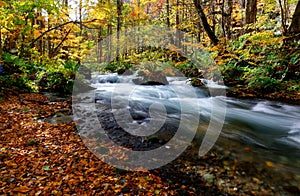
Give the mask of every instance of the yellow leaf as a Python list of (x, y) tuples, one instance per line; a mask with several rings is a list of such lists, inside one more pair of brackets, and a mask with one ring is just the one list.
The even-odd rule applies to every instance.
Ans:
[(1, 33), (5, 33), (10, 32), (8, 30), (3, 28), (2, 30), (1, 28)]
[(273, 162), (269, 161), (265, 161), (265, 164), (269, 167), (273, 167)]
[(41, 35), (39, 34), (41, 34), (39, 30), (34, 30), (33, 35), (34, 33), (34, 37), (37, 37)]
[(4, 1), (0, 0), (0, 7), (5, 7), (6, 5), (6, 3)]

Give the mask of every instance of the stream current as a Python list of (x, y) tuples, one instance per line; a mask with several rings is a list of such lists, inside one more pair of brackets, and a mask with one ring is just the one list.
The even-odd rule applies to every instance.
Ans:
[[(226, 102), (226, 114), (222, 130), (216, 144), (215, 145), (222, 150), (233, 151), (240, 159), (247, 159), (251, 158), (257, 161), (275, 163), (278, 167), (287, 168), (300, 175), (300, 106), (288, 104), (280, 102), (257, 99), (243, 99), (231, 98), (224, 96), (210, 96), (210, 90), (227, 88), (206, 80), (206, 88), (197, 88), (189, 85), (186, 78), (182, 77), (168, 77), (169, 85), (135, 85), (132, 81), (133, 76), (121, 76), (114, 74), (109, 74), (103, 75), (99, 74), (94, 76), (88, 81), (95, 90), (95, 103), (107, 105), (111, 104), (112, 97), (115, 103), (124, 103), (124, 100), (128, 101), (127, 105), (121, 104), (113, 106), (114, 114), (118, 114), (118, 110), (128, 110), (131, 117), (126, 116), (120, 117), (118, 123), (125, 124), (132, 126), (147, 126), (150, 120), (149, 109), (153, 103), (158, 103), (165, 107), (154, 107), (158, 114), (162, 111), (166, 113), (166, 118), (161, 117), (175, 127), (180, 119), (180, 115), (187, 115), (192, 119), (195, 111), (200, 112), (195, 116), (199, 116), (199, 124), (196, 136), (193, 142), (201, 144), (211, 118), (211, 111), (212, 103)], [(191, 108), (198, 108), (186, 114), (182, 114), (182, 98)], [(189, 97), (189, 90), (196, 92), (196, 97)], [(124, 93), (126, 88), (130, 89), (130, 94)], [(245, 154), (245, 149), (252, 152)]]

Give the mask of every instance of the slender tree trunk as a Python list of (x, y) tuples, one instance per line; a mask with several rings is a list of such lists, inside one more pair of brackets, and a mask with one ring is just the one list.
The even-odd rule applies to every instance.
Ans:
[[(52, 49), (51, 42), (51, 37), (49, 36), (47, 37), (47, 41), (48, 45), (47, 43), (48, 47), (48, 57), (50, 54)], [(52, 29), (51, 28), (51, 24), (50, 26), (51, 22), (51, 21), (48, 17), (48, 23), (47, 21), (48, 26), (48, 30)]]
[(281, 20), (282, 31), (283, 35), (286, 35), (287, 31), (287, 24), (286, 26), (287, 19), (287, 15), (286, 11), (287, 12), (285, 3), (287, 2), (283, 1), (282, 3), (282, 0), (278, 0), (280, 8)]
[(64, 6), (68, 7), (69, 3), (68, 4), (68, 0), (64, 0), (63, 3)]
[(245, 13), (246, 11), (245, 20), (245, 24), (251, 24), (256, 22), (257, 8), (257, 0), (246, 0), (246, 8)]
[(180, 48), (181, 48), (181, 35), (179, 31), (179, 22), (180, 24), (179, 17), (179, 0), (176, 0), (176, 9), (175, 24), (176, 25), (175, 28), (176, 32), (175, 45)]
[(200, 3), (200, 0), (193, 0), (194, 2), (194, 4), (201, 20), (202, 21), (202, 25), (204, 29), (211, 41), (214, 45), (217, 45), (219, 41), (218, 39), (212, 30), (211, 27), (208, 22), (205, 14), (204, 13), (204, 12)]
[[(122, 0), (117, 0), (117, 31), (119, 32), (121, 30), (122, 18)], [(119, 36), (119, 33), (116, 34)]]
[(225, 9), (225, 0), (222, 0), (221, 9), (221, 17), (222, 15), (221, 20), (221, 25), (223, 33), (223, 36), (226, 37), (225, 27), (225, 23), (226, 19), (224, 18), (226, 18)]
[(110, 62), (111, 61), (111, 57), (112, 51), (111, 52), (112, 48), (112, 36), (111, 38), (112, 32), (112, 26), (111, 22), (109, 22), (107, 28), (108, 26), (108, 37), (109, 35), (107, 46), (107, 54), (108, 60), (106, 60), (106, 62)]
[[(211, 18), (212, 22), (212, 27), (211, 27), (213, 32), (215, 32), (216, 23), (216, 19), (215, 14), (212, 14)], [(210, 5), (210, 11), (213, 13), (215, 10), (215, 4), (214, 0), (211, 0)]]
[[(69, 0), (63, 0), (63, 6), (67, 8), (69, 8)], [(69, 12), (67, 12), (67, 16), (69, 17)]]
[(166, 0), (166, 23), (169, 28), (170, 26), (170, 9), (169, 0)]
[(291, 34), (296, 34), (300, 33), (300, 0), (299, 0), (296, 7), (292, 20), (291, 24), (288, 30), (288, 33)]
[(201, 32), (202, 34), (201, 22), (199, 22), (201, 21), (197, 22), (198, 33), (197, 34), (197, 40), (200, 44), (201, 40)]
[(224, 12), (224, 24), (225, 36), (229, 39), (231, 39), (231, 25), (232, 27), (231, 23), (233, 7), (233, 0), (226, 0), (226, 2)]
[(239, 4), (242, 9), (245, 9), (246, 3), (245, 1), (247, 0), (239, 0)]
[(120, 44), (119, 40), (120, 42), (119, 38), (120, 40), (120, 34), (122, 22), (122, 0), (117, 0), (117, 41), (116, 45), (117, 43), (116, 54), (116, 59), (119, 60), (119, 54), (120, 50), (119, 52), (120, 49), (119, 44)]
[(2, 46), (2, 36), (1, 27), (0, 30), (0, 66), (2, 62), (2, 51), (3, 53)]
[(80, 29), (80, 36), (82, 36), (83, 29), (82, 18), (82, 0), (79, 0), (79, 15)]
[(180, 28), (179, 27), (179, 0), (176, 0), (176, 14), (175, 21), (176, 25), (175, 23), (176, 26), (176, 29)]
[(103, 55), (101, 54), (103, 53), (102, 48), (102, 26), (99, 27), (98, 36), (98, 44), (97, 42), (98, 46), (98, 51), (97, 56), (98, 58), (97, 57), (98, 62), (101, 62), (102, 58)]
[[(43, 20), (40, 19), (42, 15), (41, 10), (39, 10), (38, 12), (37, 10), (36, 16), (37, 14), (36, 24), (39, 25), (38, 30), (43, 30), (41, 29), (45, 28), (45, 24)], [(43, 54), (44, 54), (43, 42), (44, 42), (43, 38), (41, 38), (38, 42), (37, 47), (40, 53)]]

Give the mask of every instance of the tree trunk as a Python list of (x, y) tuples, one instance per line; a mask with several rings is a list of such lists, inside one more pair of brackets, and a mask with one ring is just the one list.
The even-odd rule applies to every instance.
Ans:
[(179, 31), (179, 22), (180, 24), (179, 17), (179, 0), (176, 0), (176, 14), (175, 21), (176, 25), (175, 23), (176, 27), (175, 25), (176, 31), (175, 45), (180, 48), (181, 48), (181, 35)]
[[(52, 48), (52, 41), (51, 43), (52, 39), (51, 41), (52, 38), (49, 36), (47, 36), (47, 40), (48, 52), (48, 57), (50, 55)], [(48, 31), (50, 31), (52, 27), (51, 25), (51, 21), (48, 17), (47, 25), (48, 23)]]
[(97, 59), (99, 63), (101, 62), (102, 58), (103, 55), (101, 54), (103, 53), (102, 50), (102, 38), (103, 40), (102, 35), (102, 26), (99, 27), (98, 36), (98, 40), (97, 40), (98, 42), (97, 44), (98, 46), (97, 58), (98, 57)]
[(296, 7), (292, 20), (291, 24), (288, 30), (288, 33), (291, 34), (296, 34), (300, 33), (300, 0), (299, 0)]
[(233, 3), (233, 0), (227, 0), (225, 4), (224, 12), (222, 16), (222, 17), (224, 20), (224, 28), (225, 36), (229, 39), (231, 39), (231, 25), (232, 27), (231, 23), (232, 19)]
[[(212, 26), (213, 27), (211, 27), (213, 32), (215, 32), (216, 26), (216, 18), (215, 14), (212, 14), (211, 13)], [(215, 2), (216, 1), (212, 0), (210, 2), (210, 12), (213, 13), (215, 10)]]
[(257, 0), (246, 0), (246, 8), (245, 12), (246, 12), (245, 20), (245, 24), (251, 24), (256, 22), (257, 8)]
[(116, 45), (117, 43), (116, 54), (116, 56), (117, 54), (116, 59), (119, 60), (119, 49), (120, 51), (119, 44), (120, 34), (122, 22), (122, 0), (117, 0), (117, 41)]
[(197, 23), (197, 29), (198, 31), (197, 36), (197, 40), (200, 44), (201, 41), (201, 39), (202, 27), (200, 21), (198, 22)]
[(170, 26), (170, 9), (169, 0), (166, 0), (166, 23), (169, 28)]
[(282, 34), (285, 35), (286, 35), (287, 31), (287, 16), (288, 18), (287, 14), (288, 10), (287, 9), (287, 4), (286, 6), (287, 2), (284, 0), (282, 3), (282, 0), (278, 0), (280, 8), (281, 18)]
[(1, 27), (0, 29), (0, 66), (2, 62), (2, 36)]
[[(117, 0), (117, 31), (119, 32), (121, 30), (122, 18), (122, 0)], [(117, 33), (118, 35), (120, 34), (118, 33)]]
[(82, 5), (82, 0), (79, 0), (79, 15), (80, 29), (80, 36), (82, 36), (83, 29), (82, 18), (83, 18), (82, 13), (83, 3)]
[(211, 27), (208, 22), (205, 14), (204, 13), (204, 12), (200, 3), (200, 0), (193, 0), (194, 2), (195, 7), (197, 11), (202, 22), (202, 25), (204, 29), (211, 41), (214, 45), (217, 45), (219, 41), (218, 39), (212, 30)]
[(110, 21), (107, 26), (108, 30), (107, 28), (108, 36), (107, 49), (106, 53), (107, 51), (107, 58), (109, 58), (104, 61), (111, 63), (109, 62), (111, 62), (112, 46), (112, 35), (111, 37), (112, 33), (112, 25)]
[(179, 26), (179, 22), (180, 24), (179, 17), (179, 0), (176, 0), (176, 18), (175, 16), (176, 27), (178, 30)]
[(239, 4), (242, 9), (245, 9), (245, 0), (239, 0)]
[(69, 3), (68, 4), (68, 0), (64, 0), (63, 3), (64, 6), (68, 7)]
[[(45, 22), (41, 19), (40, 18), (42, 15), (42, 11), (40, 10), (36, 12), (36, 19), (35, 24), (39, 25), (38, 27), (38, 31), (39, 29), (40, 31), (45, 28)], [(44, 41), (42, 37), (37, 43), (37, 47), (39, 52), (42, 54), (44, 54), (44, 50), (43, 45)]]
[(225, 10), (224, 6), (225, 8), (225, 0), (223, 0), (221, 4), (221, 14), (222, 16), (221, 21), (221, 25), (223, 33), (223, 36), (226, 37), (225, 27), (225, 23), (226, 19), (225, 20), (226, 16), (224, 8)]

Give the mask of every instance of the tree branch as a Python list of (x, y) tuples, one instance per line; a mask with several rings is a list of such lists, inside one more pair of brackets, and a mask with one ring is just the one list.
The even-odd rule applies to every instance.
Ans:
[[(31, 42), (30, 47), (32, 48), (35, 43), (45, 35), (50, 32), (54, 30), (69, 24), (80, 24), (80, 22), (78, 21), (69, 21), (64, 23), (63, 23), (57, 26), (51, 28), (45, 31), (35, 39)], [(100, 20), (98, 19), (92, 19), (94, 20), (84, 22), (82, 23), (86, 23), (95, 22), (96, 20)]]
[(61, 41), (58, 45), (58, 46), (55, 47), (52, 54), (48, 56), (53, 57), (56, 55), (56, 54), (59, 48), (66, 39), (69, 34), (70, 33), (72, 29), (70, 28), (69, 30)]

